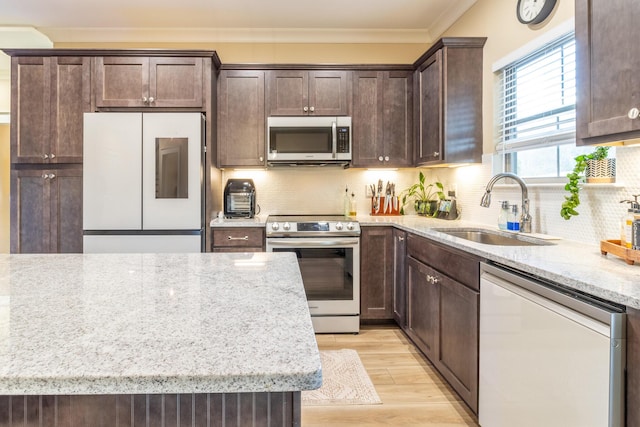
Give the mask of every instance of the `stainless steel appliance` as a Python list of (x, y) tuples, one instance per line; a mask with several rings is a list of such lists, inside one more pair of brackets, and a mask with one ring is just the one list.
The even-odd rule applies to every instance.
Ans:
[(319, 333), (358, 333), (360, 320), (360, 275), (359, 271), (360, 257), (360, 227), (358, 222), (348, 217), (338, 215), (304, 216), (268, 216), (266, 223), (266, 252), (294, 252), (297, 256), (307, 297), (314, 330)]
[(600, 301), (548, 282), (497, 266), (481, 264), (480, 321), (479, 420), (482, 427), (516, 426), (529, 427), (539, 426), (622, 427), (624, 423), (624, 377), (626, 348), (625, 315), (620, 307)]
[(204, 121), (201, 113), (174, 113), (107, 112), (103, 113), (84, 113), (83, 155), (83, 252), (202, 252), (203, 200), (201, 177)]
[(228, 179), (224, 191), (224, 216), (227, 218), (253, 218), (256, 213), (256, 190), (252, 179)]
[(269, 117), (267, 121), (268, 126), (267, 139), (267, 160), (269, 166), (286, 165), (336, 165), (345, 166), (352, 160), (351, 117), (342, 116), (334, 117), (311, 116), (303, 117)]

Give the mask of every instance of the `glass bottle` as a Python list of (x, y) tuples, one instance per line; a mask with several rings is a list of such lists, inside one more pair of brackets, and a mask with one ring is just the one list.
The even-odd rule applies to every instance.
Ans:
[(508, 216), (509, 218), (510, 213), (509, 206), (509, 202), (507, 201), (502, 201), (501, 204), (501, 209), (498, 218), (498, 228), (501, 230), (507, 230)]

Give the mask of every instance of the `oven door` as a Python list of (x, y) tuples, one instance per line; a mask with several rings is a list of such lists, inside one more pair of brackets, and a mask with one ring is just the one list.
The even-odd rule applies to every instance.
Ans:
[(359, 315), (360, 305), (360, 280), (359, 276), (360, 250), (358, 237), (327, 237), (323, 238), (266, 238), (266, 252), (294, 252), (297, 257), (310, 310), (311, 316)]

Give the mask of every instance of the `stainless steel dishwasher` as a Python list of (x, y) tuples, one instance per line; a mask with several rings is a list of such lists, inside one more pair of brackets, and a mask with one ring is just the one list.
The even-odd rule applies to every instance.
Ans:
[(481, 264), (480, 324), (479, 422), (482, 427), (541, 427), (622, 427), (624, 423), (624, 379), (626, 344), (626, 318), (622, 307), (604, 302), (551, 283), (497, 265)]

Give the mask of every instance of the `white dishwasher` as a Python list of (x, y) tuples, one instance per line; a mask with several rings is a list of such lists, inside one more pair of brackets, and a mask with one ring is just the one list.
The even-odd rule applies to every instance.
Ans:
[(622, 427), (624, 423), (624, 377), (626, 346), (625, 315), (621, 307), (590, 298), (554, 284), (494, 265), (481, 264), (480, 313), (479, 422), (482, 427), (604, 427)]

